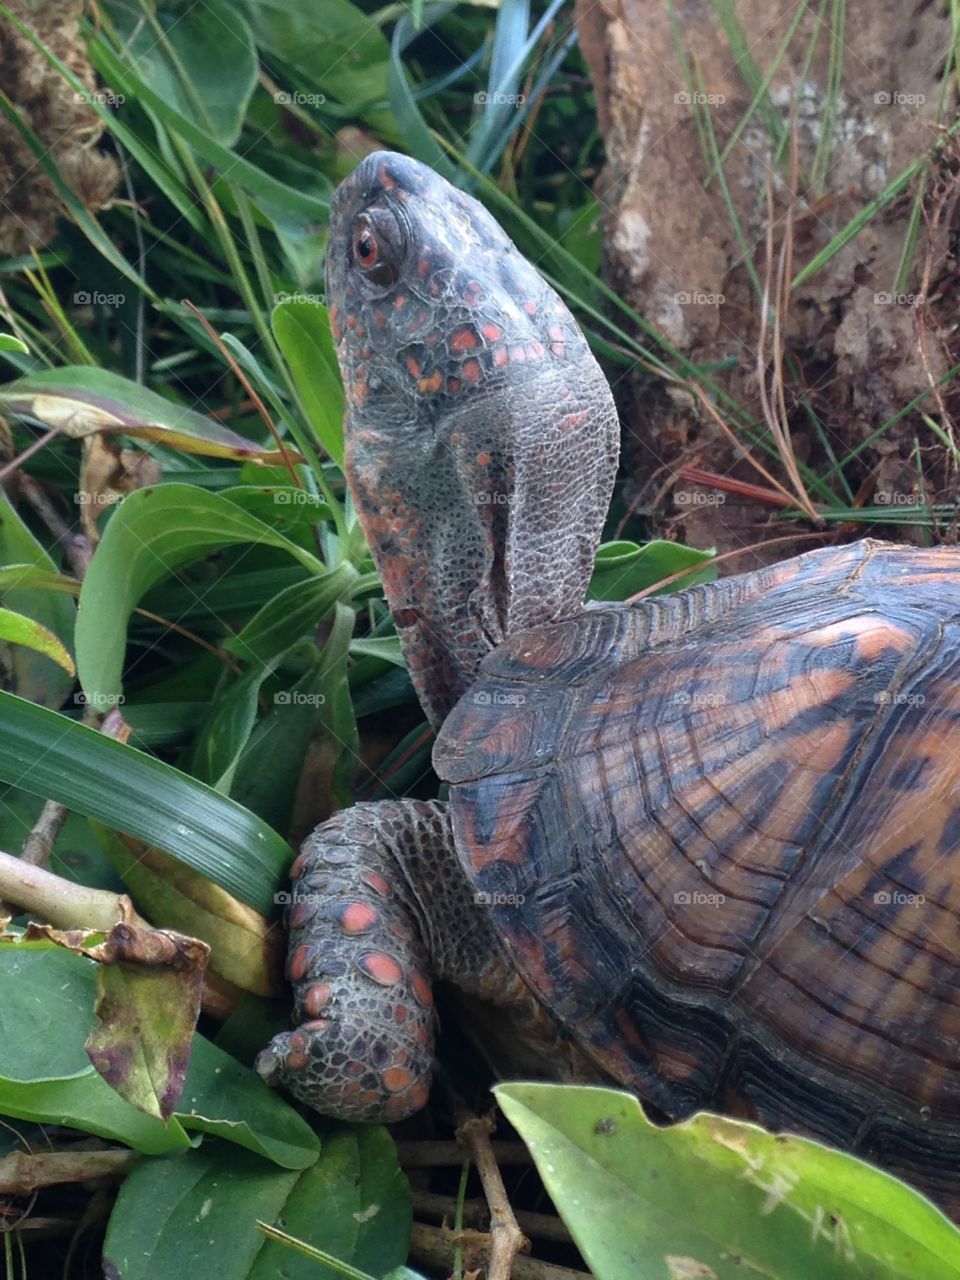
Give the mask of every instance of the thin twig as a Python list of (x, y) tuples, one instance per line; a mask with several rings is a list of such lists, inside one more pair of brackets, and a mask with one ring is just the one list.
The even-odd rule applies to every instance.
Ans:
[(457, 1107), (457, 1138), (470, 1152), (479, 1176), (490, 1211), (488, 1280), (511, 1280), (514, 1262), (520, 1253), (529, 1253), (530, 1243), (517, 1224), (489, 1138), (497, 1125), (492, 1113), (479, 1117), (472, 1115), (463, 1108)]

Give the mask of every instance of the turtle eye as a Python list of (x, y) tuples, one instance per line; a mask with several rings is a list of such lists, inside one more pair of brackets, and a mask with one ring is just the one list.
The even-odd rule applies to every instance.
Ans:
[(395, 282), (399, 273), (399, 229), (393, 215), (385, 210), (377, 210), (359, 215), (354, 223), (352, 246), (352, 260), (368, 280), (377, 285), (387, 286)]

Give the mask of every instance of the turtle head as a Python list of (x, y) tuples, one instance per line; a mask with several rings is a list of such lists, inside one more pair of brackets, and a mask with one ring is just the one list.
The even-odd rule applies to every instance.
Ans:
[(611, 393), (570, 312), (484, 208), (427, 167), (395, 153), (377, 152), (367, 157), (332, 197), (326, 292), (347, 400), (346, 468), (358, 515), (373, 552), (419, 698), (435, 728), (470, 684), (482, 657), (511, 632), (575, 614), (582, 606), (616, 471), (618, 428)]

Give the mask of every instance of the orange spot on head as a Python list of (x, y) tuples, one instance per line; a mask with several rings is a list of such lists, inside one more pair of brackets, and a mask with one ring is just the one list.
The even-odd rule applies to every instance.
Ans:
[(384, 1087), (391, 1093), (398, 1093), (407, 1090), (414, 1082), (414, 1076), (408, 1069), (401, 1067), (390, 1067), (383, 1072), (381, 1077)]
[(528, 300), (522, 305), (528, 315), (533, 316), (536, 314), (538, 308), (536, 300)]
[(506, 347), (499, 347), (493, 353), (493, 359), (495, 367), (503, 367), (509, 363), (509, 353)]
[(476, 461), (478, 465), (484, 466), (489, 465), (492, 456), (486, 452), (481, 452), (476, 455)]
[(382, 186), (391, 190), (395, 188), (395, 182), (387, 168), (387, 163), (385, 160), (381, 165), (378, 171), (378, 178)]
[(550, 351), (556, 358), (563, 359), (565, 356), (565, 344), (561, 342), (554, 342), (550, 344)]
[(443, 384), (444, 378), (441, 371), (437, 369), (430, 375), (419, 380), (417, 386), (418, 393), (432, 393), (438, 391)]
[(357, 317), (353, 314), (348, 314), (346, 318), (346, 323), (347, 327), (352, 329), (356, 327), (357, 321)]
[(434, 1002), (432, 990), (429, 983), (418, 970), (413, 970), (409, 978), (410, 986), (417, 1000), (426, 1007), (432, 1007)]
[(456, 394), (461, 388), (462, 384), (459, 378), (452, 377), (447, 379), (447, 391), (451, 394)]
[(526, 358), (526, 349), (522, 346), (518, 345), (510, 348), (510, 359), (515, 362), (523, 362)]
[(399, 294), (394, 297), (393, 305), (395, 309), (400, 310), (406, 305), (408, 300), (407, 295)]
[(311, 1034), (325, 1032), (329, 1026), (329, 1022), (327, 1019), (317, 1018), (304, 1023), (301, 1026), (302, 1031)]
[(309, 966), (312, 956), (312, 948), (306, 944), (299, 945), (288, 960), (288, 975), (291, 982), (299, 982), (304, 976)]
[(450, 340), (450, 348), (452, 352), (459, 354), (476, 348), (479, 341), (475, 331), (470, 328), (462, 328), (453, 333)]
[(331, 330), (331, 332), (336, 342), (342, 338), (343, 331), (339, 321), (338, 307), (334, 306), (330, 308), (328, 313)]
[(416, 274), (422, 278), (426, 276), (430, 269), (430, 260), (424, 257), (419, 260), (416, 267)]
[(288, 1053), (285, 1064), (287, 1069), (293, 1071), (299, 1071), (304, 1069), (308, 1065), (309, 1059), (308, 1055), (300, 1050)]
[(420, 364), (413, 355), (408, 355), (406, 358), (406, 364), (411, 376), (419, 378), (423, 369)]
[(351, 936), (365, 933), (377, 925), (379, 918), (377, 911), (370, 905), (360, 902), (348, 904), (341, 915), (341, 924), (344, 932)]
[(479, 382), (481, 375), (481, 367), (478, 360), (471, 358), (464, 362), (461, 370), (464, 380), (471, 383), (475, 383)]
[(383, 952), (368, 952), (358, 958), (357, 965), (365, 974), (380, 985), (391, 986), (399, 982), (404, 974), (399, 963), (392, 957)]
[(482, 287), (477, 281), (470, 281), (467, 285), (464, 291), (464, 300), (470, 305), (475, 305), (482, 295)]
[(484, 324), (482, 330), (484, 338), (491, 342), (496, 342), (502, 339), (504, 335), (503, 329), (494, 322), (489, 322)]
[(558, 325), (554, 325), (549, 327), (548, 331), (549, 337), (555, 341), (560, 342), (564, 341), (566, 336), (563, 327)]
[(298, 879), (302, 873), (306, 862), (309, 856), (308, 852), (304, 850), (296, 857), (289, 870), (289, 876), (291, 881)]
[(326, 983), (315, 983), (308, 990), (304, 1002), (305, 1011), (312, 1018), (318, 1018), (321, 1013), (331, 999), (332, 991), (330, 984)]

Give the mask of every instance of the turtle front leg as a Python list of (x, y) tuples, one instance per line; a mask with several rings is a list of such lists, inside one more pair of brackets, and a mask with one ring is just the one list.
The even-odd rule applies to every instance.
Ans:
[(287, 969), (295, 994), (293, 1030), (277, 1035), (258, 1057), (255, 1068), (269, 1084), (283, 1083), (296, 1097), (322, 1113), (346, 1120), (393, 1122), (415, 1112), (427, 1102), (433, 1066), (435, 1019), (430, 973), (446, 969), (443, 960), (455, 946), (461, 963), (468, 953), (474, 978), (503, 963), (485, 911), (476, 908), (474, 894), (459, 866), (446, 805), (438, 802), (399, 801), (357, 805), (324, 822), (308, 837), (291, 869), (292, 889), (287, 915), (290, 936)]

